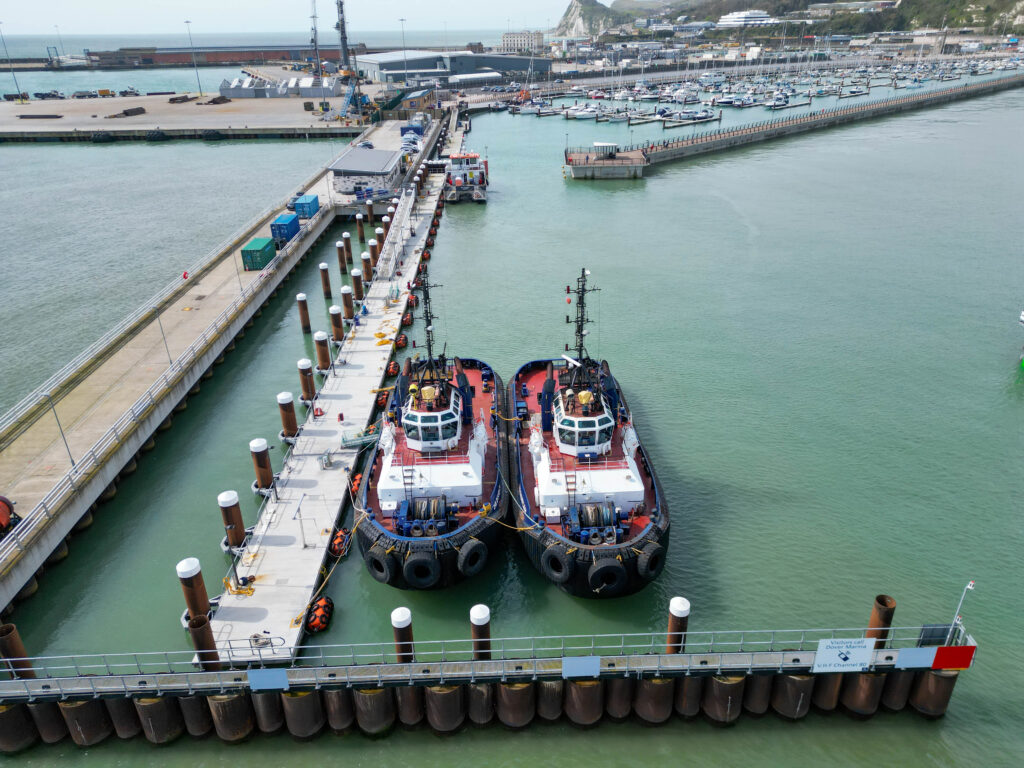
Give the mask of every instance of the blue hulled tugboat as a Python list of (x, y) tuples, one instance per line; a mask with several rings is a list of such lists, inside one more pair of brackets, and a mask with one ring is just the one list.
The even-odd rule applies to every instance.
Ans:
[(637, 434), (627, 402), (607, 362), (591, 360), (585, 346), (586, 296), (596, 288), (587, 288), (588, 270), (582, 269), (575, 289), (566, 286), (567, 301), (576, 300), (576, 319), (567, 316), (567, 323), (575, 324), (575, 355), (533, 361), (520, 368), (509, 385), (508, 399), (514, 416), (509, 437), (512, 465), (518, 467), (518, 497), (515, 512), (517, 526), (532, 563), (547, 579), (579, 597), (604, 598), (634, 593), (658, 577), (664, 566), (669, 533), (668, 510), (650, 458)]
[(504, 410), (504, 384), (490, 366), (479, 360), (435, 355), (432, 321), (429, 281), (424, 274), (422, 288), (423, 319), (426, 331), (426, 355), (418, 360), (407, 359), (386, 407), (380, 436), (359, 487), (356, 536), (367, 568), (376, 580), (401, 588), (426, 589), (444, 587), (482, 572), (497, 542), (509, 500), (507, 480), (503, 478), (506, 448), (500, 415)]

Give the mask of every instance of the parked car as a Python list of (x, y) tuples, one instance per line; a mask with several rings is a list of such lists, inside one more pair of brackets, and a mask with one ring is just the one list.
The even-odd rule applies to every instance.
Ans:
[(370, 149), (374, 149), (374, 146), (372, 142), (364, 140), (356, 144), (356, 147)]
[(290, 211), (294, 211), (296, 202), (303, 196), (304, 192), (301, 191), (296, 194), (292, 196), (287, 204), (286, 208)]

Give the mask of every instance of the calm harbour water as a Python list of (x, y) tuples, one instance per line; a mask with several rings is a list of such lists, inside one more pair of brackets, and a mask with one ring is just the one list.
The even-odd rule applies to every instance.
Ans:
[[(440, 333), (450, 352), (485, 358), (507, 379), (524, 360), (558, 353), (571, 332), (564, 322), (564, 286), (584, 264), (602, 289), (593, 305), (592, 353), (607, 358), (628, 395), (670, 501), (674, 524), (668, 566), (658, 582), (631, 599), (597, 602), (569, 598), (537, 576), (513, 541), (477, 580), (437, 593), (402, 593), (373, 582), (355, 556), (337, 569), (329, 589), (339, 608), (326, 643), (388, 640), (390, 608), (409, 605), (419, 640), (466, 636), (468, 606), (481, 601), (492, 606), (496, 636), (660, 630), (669, 596), (683, 594), (694, 603), (693, 630), (862, 626), (878, 591), (897, 597), (896, 624), (949, 621), (965, 580), (978, 579), (962, 613), (981, 646), (977, 666), (962, 675), (946, 718), (930, 723), (908, 712), (861, 721), (815, 714), (796, 724), (746, 717), (729, 730), (675, 721), (661, 728), (607, 723), (585, 734), (565, 724), (537, 725), (517, 734), (493, 726), (442, 739), (422, 729), (375, 741), (353, 733), (298, 746), (288, 737), (257, 738), (239, 747), (184, 739), (160, 751), (142, 742), (36, 749), (20, 759), (27, 765), (276, 765), (293, 759), (337, 759), (352, 765), (481, 763), (524, 767), (552, 757), (568, 766), (664, 760), (698, 765), (1013, 765), (1024, 747), (1019, 558), (1024, 382), (1017, 362), (1021, 339), (1016, 321), (1024, 272), (1017, 249), (1018, 181), (1024, 170), (1018, 135), (1024, 93), (1017, 91), (668, 166), (641, 181), (594, 183), (562, 181), (561, 147), (603, 138), (605, 127), (495, 115), (477, 117), (466, 145), (488, 153), (494, 186), (487, 206), (448, 207), (430, 267), (439, 289)], [(247, 441), (277, 433), (276, 392), (296, 388), (295, 360), (312, 351), (293, 311), (294, 292), (309, 292), (316, 325), (327, 326), (314, 257), (307, 262), (118, 493), (14, 616), (31, 654), (186, 648), (174, 562), (196, 554), (214, 585), (226, 564), (216, 545), (222, 533), (215, 495), (251, 481)], [(76, 350), (152, 291), (139, 285), (178, 268), (178, 253), (193, 257), (303, 178), (329, 153), (326, 144), (3, 147), (15, 188), (30, 189), (49, 176), (71, 205), (42, 229), (31, 224), (35, 200), (15, 193), (3, 198), (5, 241), (18, 243), (22, 261), (9, 271), (2, 319), (22, 351), (3, 362), (0, 395), (17, 400), (25, 381), (10, 374), (38, 344), (39, 319), (74, 309), (77, 323), (53, 322), (46, 347)], [(162, 179), (161, 216), (152, 216), (150, 196), (135, 193), (116, 202), (66, 181), (101, 169), (111, 190), (144, 185), (173, 157), (178, 175)], [(335, 270), (331, 235), (322, 252)], [(69, 248), (84, 235), (95, 239), (91, 247)], [(245, 493), (245, 511), (251, 520), (257, 505)], [(223, 185), (225, 163), (238, 184)]]

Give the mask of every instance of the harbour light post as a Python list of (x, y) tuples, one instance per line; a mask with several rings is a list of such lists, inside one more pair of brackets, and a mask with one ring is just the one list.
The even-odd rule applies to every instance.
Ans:
[(58, 416), (52, 396), (49, 392), (43, 394), (47, 399), (56, 422), (72, 467), (75, 468), (76, 464), (72, 454), (65, 434), (63, 430), (62, 425)]
[(403, 86), (407, 86), (408, 76), (408, 66), (406, 45), (405, 36), (405, 18), (400, 18), (402, 40), (403, 58)]
[(21, 99), (21, 91), (18, 83), (13, 65), (13, 62), (8, 51), (2, 29), (2, 22), (0, 22), (0, 43), (2, 43), (5, 56), (7, 58), (12, 76), (15, 86), (15, 91), (18, 95), (19, 100)]
[(199, 91), (199, 96), (203, 98), (203, 93), (196, 59), (194, 45), (191, 33), (191, 27), (190, 29), (191, 21), (186, 19), (185, 23), (188, 33), (189, 41), (191, 52), (191, 56), (197, 80), (197, 83)]

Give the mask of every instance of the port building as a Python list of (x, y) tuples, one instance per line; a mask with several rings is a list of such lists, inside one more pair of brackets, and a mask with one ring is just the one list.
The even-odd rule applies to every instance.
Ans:
[(362, 55), (357, 56), (357, 66), (367, 79), (379, 82), (391, 82), (409, 80), (421, 82), (434, 79), (446, 82), (451, 75), (473, 75), (488, 72), (496, 72), (502, 75), (527, 72), (532, 68), (534, 73), (550, 72), (551, 63), (549, 59), (510, 55), (475, 53), (467, 50), (445, 52), (409, 49)]

